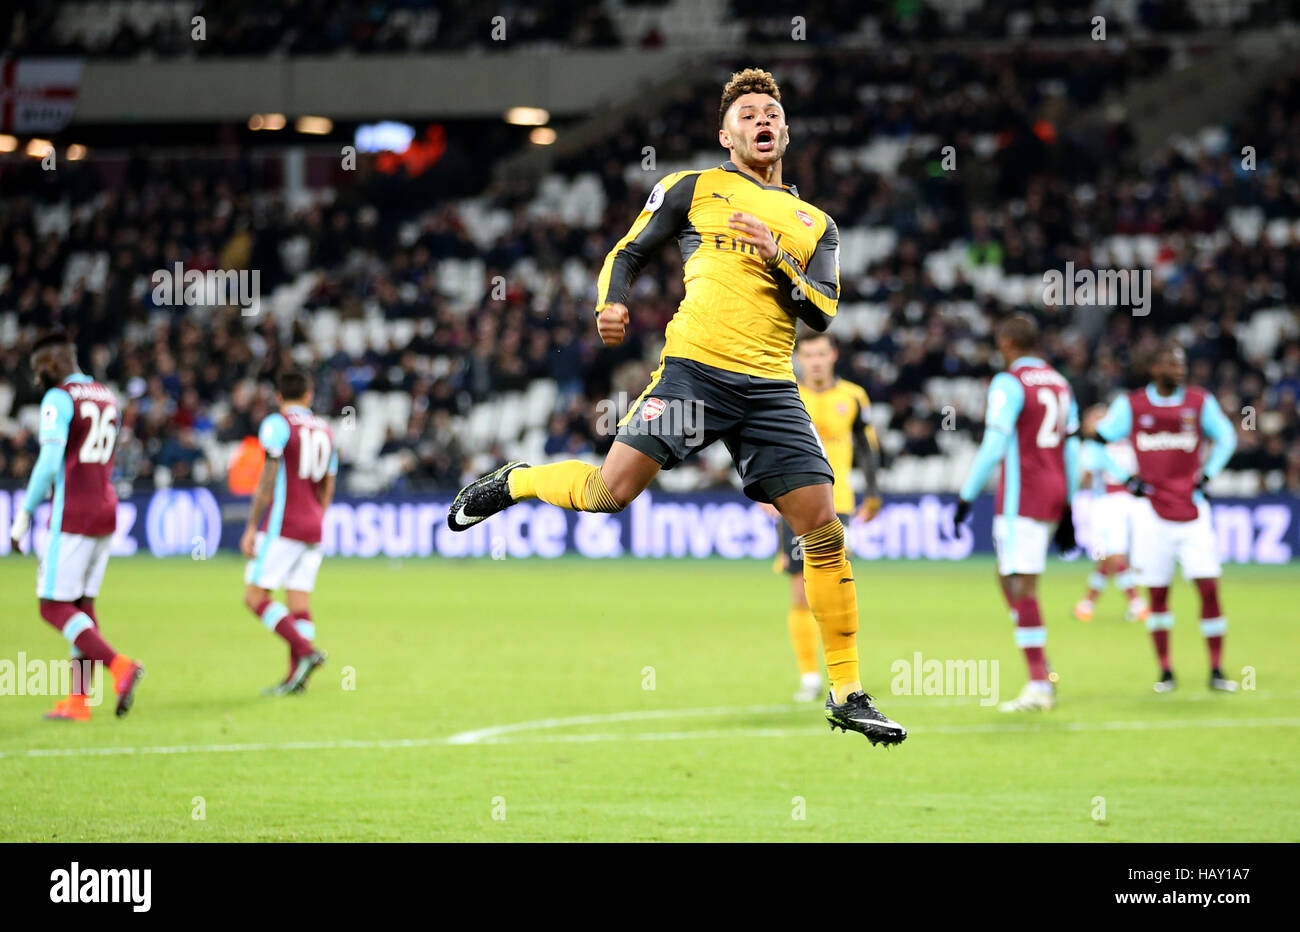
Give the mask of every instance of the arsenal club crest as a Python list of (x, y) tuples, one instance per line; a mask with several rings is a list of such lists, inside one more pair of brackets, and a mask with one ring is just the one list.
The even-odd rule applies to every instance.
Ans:
[(665, 403), (662, 399), (656, 398), (650, 398), (644, 403), (642, 411), (642, 416), (644, 420), (649, 421), (656, 419), (662, 414), (665, 408)]
[(802, 210), (796, 210), (796, 215), (798, 218), (806, 227), (811, 228), (814, 226), (814, 219), (810, 214)]

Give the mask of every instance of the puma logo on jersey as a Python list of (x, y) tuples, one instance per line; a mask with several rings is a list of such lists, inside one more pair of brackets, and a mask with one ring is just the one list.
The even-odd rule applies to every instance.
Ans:
[(726, 196), (715, 192), (710, 195), (714, 198), (723, 199), (729, 206), (731, 196)]

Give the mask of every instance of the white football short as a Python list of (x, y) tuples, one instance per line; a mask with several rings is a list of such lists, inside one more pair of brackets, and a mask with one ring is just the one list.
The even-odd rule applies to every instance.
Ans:
[(44, 550), (39, 556), (37, 575), (37, 598), (71, 602), (84, 596), (93, 597), (98, 595), (110, 554), (111, 535), (95, 537), (60, 532), (46, 536)]
[(288, 590), (309, 592), (313, 590), (315, 581), (322, 562), (322, 552), (319, 544), (311, 544), (279, 536), (268, 538), (265, 533), (258, 533), (256, 538), (255, 557), (247, 563), (245, 575), (245, 582), (269, 590), (276, 590), (282, 587)]
[(1193, 520), (1182, 522), (1165, 520), (1157, 515), (1148, 499), (1142, 498), (1133, 507), (1133, 531), (1131, 560), (1138, 585), (1167, 587), (1173, 580), (1175, 562), (1180, 565), (1185, 580), (1219, 578), (1221, 571), (1217, 542), (1212, 526), (1209, 506), (1203, 502), (1198, 505), (1198, 516)]
[(1118, 555), (1128, 555), (1130, 551), (1132, 513), (1134, 497), (1126, 491), (1116, 491), (1094, 498), (1091, 505), (1090, 538), (1090, 556), (1096, 559)]
[(1018, 575), (1039, 575), (1045, 570), (1048, 545), (1053, 533), (1053, 526), (1046, 522), (1022, 516), (995, 515), (993, 522), (993, 540), (997, 555), (998, 572), (999, 576)]

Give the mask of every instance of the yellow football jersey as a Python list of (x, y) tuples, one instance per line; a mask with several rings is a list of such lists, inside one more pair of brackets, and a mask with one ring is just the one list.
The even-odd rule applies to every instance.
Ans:
[[(663, 356), (685, 358), (733, 372), (773, 379), (793, 380), (792, 353), (798, 318), (823, 331), (836, 313), (839, 291), (838, 232), (831, 217), (799, 197), (794, 186), (765, 186), (727, 162), (717, 169), (670, 173), (655, 186), (633, 226), (608, 254), (598, 280), (597, 311), (609, 303), (627, 303), (633, 281), (652, 254), (670, 240), (678, 240), (683, 257), (685, 295), (667, 328)], [(775, 259), (764, 261), (753, 246), (738, 241), (728, 222), (735, 211), (750, 213), (768, 226), (779, 249)]]
[(852, 513), (855, 506), (855, 498), (851, 482), (851, 469), (853, 464), (855, 431), (861, 430), (873, 449), (877, 447), (874, 429), (869, 421), (870, 401), (866, 391), (857, 384), (838, 378), (827, 390), (816, 392), (800, 382), (799, 392), (815, 428), (820, 436), (835, 477), (833, 487), (834, 508), (837, 514)]

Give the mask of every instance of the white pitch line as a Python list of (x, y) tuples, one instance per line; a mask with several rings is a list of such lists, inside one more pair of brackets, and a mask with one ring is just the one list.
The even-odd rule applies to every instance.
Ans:
[[(794, 728), (742, 727), (731, 729), (628, 733), (593, 733), (566, 735), (520, 735), (524, 732), (567, 726), (731, 714), (765, 714), (804, 708), (789, 704), (774, 706), (723, 707), (673, 710), (652, 710), (536, 720), (454, 734), (450, 736), (403, 739), (300, 741), (296, 742), (122, 747), (43, 748), (0, 752), (0, 759), (112, 756), (139, 756), (283, 751), (404, 749), (456, 745), (497, 745), (513, 743), (592, 743), (616, 741), (664, 741), (767, 737), (805, 737), (823, 733), (821, 728), (807, 727)], [(997, 733), (1037, 733), (1204, 728), (1300, 727), (1300, 718), (1232, 718), (1143, 721), (1065, 722), (1055, 726), (1050, 722), (1009, 722), (912, 728), (911, 735), (971, 735)]]
[(455, 734), (446, 739), (447, 744), (474, 744), (506, 734), (517, 732), (585, 725), (670, 718), (706, 717), (734, 714), (770, 714), (789, 711), (801, 707), (791, 703), (780, 705), (651, 710), (610, 713), (546, 719), (496, 726)]
[[(908, 736), (938, 734), (953, 735), (999, 733), (1040, 733), (1127, 730), (1156, 730), (1190, 728), (1283, 727), (1300, 727), (1300, 718), (1274, 719), (1209, 719), (1142, 722), (1129, 721), (1064, 723), (1057, 728), (1042, 723), (1007, 723), (914, 728)], [(489, 745), (520, 743), (591, 743), (609, 741), (661, 741), (699, 739), (721, 739), (737, 737), (804, 737), (823, 734), (822, 728), (738, 728), (725, 730), (636, 733), (591, 733), (571, 735), (532, 735), (525, 737), (489, 738), (474, 743)]]
[[(815, 707), (810, 704), (787, 703), (782, 705), (760, 705), (740, 707), (723, 707), (634, 711), (544, 719), (489, 727), (455, 734), (446, 739), (447, 744), (464, 744), (487, 743), (500, 736), (519, 732), (588, 725), (674, 718), (703, 717), (742, 714), (771, 714), (798, 710), (807, 711)], [(927, 707), (946, 706), (979, 706), (979, 697), (907, 696), (888, 696), (883, 699), (889, 703), (916, 701), (924, 703)], [(1177, 702), (1197, 700), (1210, 697), (1193, 694), (1176, 697)], [(1252, 692), (1254, 699), (1273, 699), (1273, 694), (1268, 691)], [(578, 736), (566, 740), (581, 740)], [(1292, 696), (1300, 696), (1297, 690)], [(1164, 697), (1152, 697), (1157, 700)]]
[(446, 738), (418, 738), (413, 739), (353, 740), (346, 739), (293, 742), (129, 747), (86, 747), (33, 749), (14, 751), (0, 751), (0, 759), (16, 758), (73, 757), (92, 756), (177, 755), (182, 754), (301, 750), (360, 749), (380, 749), (436, 746), (446, 744)]

